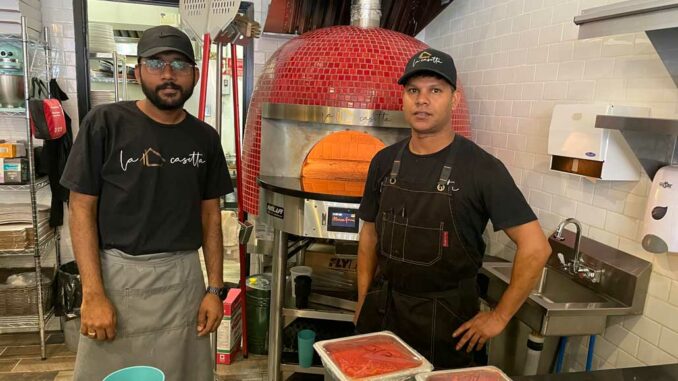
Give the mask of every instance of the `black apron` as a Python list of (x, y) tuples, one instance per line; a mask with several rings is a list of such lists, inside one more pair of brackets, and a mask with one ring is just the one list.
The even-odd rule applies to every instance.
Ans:
[(438, 369), (466, 367), (473, 364), (473, 355), (455, 349), (458, 339), (453, 339), (452, 334), (460, 325), (475, 316), (479, 309), (479, 303), (476, 278), (483, 256), (465, 245), (455, 225), (454, 199), (457, 188), (450, 178), (454, 164), (455, 155), (454, 144), (448, 148), (449, 153), (438, 180), (427, 184), (413, 184), (398, 178), (403, 153), (409, 143), (409, 139), (400, 149), (393, 164), (390, 174), (381, 184), (380, 206), (375, 223), (378, 235), (378, 270), (364, 303), (356, 326), (357, 332), (364, 333), (386, 330), (392, 331), (425, 357)]

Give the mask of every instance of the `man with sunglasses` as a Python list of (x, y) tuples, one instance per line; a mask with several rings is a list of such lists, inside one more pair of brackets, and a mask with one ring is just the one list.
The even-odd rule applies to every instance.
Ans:
[[(222, 243), (219, 198), (233, 190), (219, 136), (213, 128), (186, 112), (182, 107), (192, 94), (199, 77), (191, 41), (182, 31), (169, 26), (160, 26), (146, 30), (138, 44), (139, 62), (134, 71), (146, 97), (142, 100), (118, 102), (94, 108), (83, 121), (61, 181), (71, 191), (69, 212), (72, 243), (81, 278), (83, 297), (81, 309), (81, 333), (74, 374), (74, 381), (100, 380), (117, 369), (138, 365), (150, 365), (163, 370), (167, 381), (213, 381), (209, 333), (216, 330), (222, 318), (225, 292), (222, 275)], [(208, 278), (206, 289), (197, 250), (202, 246)]]

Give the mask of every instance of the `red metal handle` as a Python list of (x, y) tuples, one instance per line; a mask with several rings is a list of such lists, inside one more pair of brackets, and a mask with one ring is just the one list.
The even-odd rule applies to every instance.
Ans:
[(209, 70), (209, 64), (211, 45), (211, 38), (209, 33), (203, 34), (203, 44), (202, 67), (200, 81), (199, 108), (198, 113), (198, 117), (201, 121), (205, 121), (205, 112), (207, 92), (207, 82)]
[[(231, 60), (232, 90), (233, 104), (234, 126), (236, 165), (237, 196), (238, 210), (238, 220), (244, 223), (245, 217), (243, 206), (243, 185), (242, 170), (241, 153), (239, 99), (238, 73), (237, 70), (237, 48), (235, 44), (231, 43)], [(241, 301), (241, 311), (242, 321), (246, 322), (247, 317), (246, 308), (246, 246), (241, 244), (239, 248), (240, 276), (240, 285), (242, 298)], [(243, 356), (248, 357), (247, 325), (243, 322), (242, 329)]]

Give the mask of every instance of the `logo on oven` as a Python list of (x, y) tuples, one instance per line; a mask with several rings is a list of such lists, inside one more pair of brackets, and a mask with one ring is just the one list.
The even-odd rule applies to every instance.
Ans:
[(659, 183), (659, 186), (666, 189), (668, 188), (668, 189), (672, 188), (672, 184), (667, 181), (664, 181)]
[(283, 219), (284, 217), (284, 208), (268, 203), (267, 204), (267, 214), (277, 218)]

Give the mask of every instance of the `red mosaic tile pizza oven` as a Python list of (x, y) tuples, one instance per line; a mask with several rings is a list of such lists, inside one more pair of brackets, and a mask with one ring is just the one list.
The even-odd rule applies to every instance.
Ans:
[[(264, 103), (294, 104), (378, 110), (400, 110), (402, 106), (402, 87), (396, 83), (409, 58), (418, 51), (428, 47), (422, 42), (401, 33), (379, 28), (362, 28), (355, 26), (337, 26), (312, 31), (291, 40), (281, 47), (268, 61), (256, 85), (248, 113), (243, 148), (243, 171), (244, 209), (247, 213), (258, 214), (259, 189), (256, 180), (260, 173), (261, 133), (261, 110)], [(457, 87), (462, 91), (462, 100), (452, 117), (452, 129), (465, 136), (470, 137), (469, 113), (461, 85)]]

